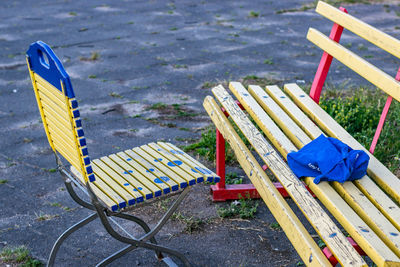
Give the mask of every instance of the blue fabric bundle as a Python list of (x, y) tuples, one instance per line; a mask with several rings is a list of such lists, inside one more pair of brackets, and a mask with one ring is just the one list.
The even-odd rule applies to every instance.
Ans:
[(366, 174), (369, 160), (369, 156), (362, 150), (354, 150), (350, 147), (337, 139), (325, 136), (321, 134), (320, 136), (302, 148), (297, 152), (292, 152), (288, 154), (287, 159), (288, 164), (296, 176), (301, 177), (315, 177), (314, 182), (316, 185), (321, 181), (337, 181), (342, 183), (346, 181), (360, 179)]

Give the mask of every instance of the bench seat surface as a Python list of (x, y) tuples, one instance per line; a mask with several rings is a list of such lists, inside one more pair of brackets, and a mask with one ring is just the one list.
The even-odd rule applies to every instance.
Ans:
[[(109, 209), (114, 211), (128, 207), (184, 188), (204, 181), (213, 182), (218, 182), (220, 178), (213, 172), (171, 143), (158, 142), (137, 147), (96, 159), (92, 160), (92, 167), (96, 177), (95, 181), (90, 183), (91, 188), (96, 195)], [(71, 165), (71, 170), (83, 186), (85, 183), (82, 177), (75, 167)]]
[[(325, 182), (316, 185), (312, 182), (313, 178), (307, 177), (304, 180), (322, 203), (374, 262), (380, 266), (400, 263), (400, 208), (398, 204), (400, 190), (400, 180), (395, 176), (370, 154), (371, 159), (367, 175), (359, 180), (342, 184), (335, 182), (331, 183)], [(287, 95), (277, 86), (268, 86), (264, 89), (258, 86), (250, 85), (247, 90), (241, 83), (231, 81), (229, 88), (261, 130), (268, 140), (285, 160), (289, 152), (296, 151), (317, 137), (322, 134), (338, 138), (356, 149), (365, 149), (338, 124), (296, 84), (288, 84), (284, 86)], [(261, 157), (285, 188), (324, 241), (340, 262), (345, 265), (354, 260), (353, 265), (365, 265), (363, 261), (357, 262), (357, 256), (350, 256), (345, 253), (353, 254), (351, 250), (335, 248), (335, 243), (332, 238), (332, 226), (328, 220), (324, 221), (330, 226), (325, 229), (329, 233), (321, 233), (321, 222), (324, 214), (309, 208), (314, 204), (304, 188), (293, 190), (293, 186), (302, 187), (302, 184), (287, 179), (290, 175), (285, 168), (289, 169), (286, 163), (282, 167), (278, 157), (274, 158), (270, 156), (275, 150), (267, 151), (268, 156), (260, 147), (269, 145), (262, 142), (262, 134), (256, 133), (243, 116), (239, 114), (239, 109), (229, 94), (221, 85), (212, 90), (215, 96)], [(230, 136), (224, 136), (228, 141)]]

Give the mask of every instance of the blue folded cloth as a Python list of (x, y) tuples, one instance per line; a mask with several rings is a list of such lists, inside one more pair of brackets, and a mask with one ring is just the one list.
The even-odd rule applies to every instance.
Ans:
[(320, 136), (302, 148), (297, 152), (288, 153), (287, 160), (289, 166), (297, 177), (315, 177), (314, 182), (316, 185), (321, 181), (333, 181), (344, 182), (350, 180), (354, 180), (362, 178), (366, 173), (369, 161), (369, 157), (363, 150), (354, 150), (350, 147), (337, 139), (325, 136), (321, 134)]

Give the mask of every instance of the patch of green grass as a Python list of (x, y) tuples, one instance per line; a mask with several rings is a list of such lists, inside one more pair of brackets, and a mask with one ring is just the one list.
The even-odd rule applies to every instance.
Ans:
[(77, 13), (75, 12), (69, 12), (68, 14), (71, 16), (77, 16)]
[(264, 64), (273, 65), (274, 63), (272, 59), (273, 58), (266, 58), (268, 59), (264, 60)]
[(94, 79), (98, 76), (94, 75), (89, 75), (88, 78), (93, 79)]
[[(386, 96), (381, 90), (371, 90), (363, 88), (358, 88), (346, 91), (340, 91), (336, 88), (326, 92), (321, 99), (321, 107), (325, 110), (345, 129), (359, 142), (365, 147), (369, 148), (373, 138), (380, 116), (381, 112), (386, 101)], [(400, 148), (400, 142), (397, 137), (400, 130), (400, 105), (396, 100), (391, 106), (383, 129), (375, 150), (374, 156), (382, 162), (386, 166), (393, 171), (399, 168)]]
[(361, 51), (365, 51), (369, 49), (363, 44), (359, 44), (357, 47), (357, 49)]
[(115, 92), (112, 92), (108, 94), (110, 96), (116, 98), (122, 98), (120, 99), (125, 98), (123, 96)]
[(59, 217), (59, 215), (54, 215), (46, 214), (42, 212), (36, 213), (35, 211), (36, 220), (38, 221), (42, 221), (51, 220), (55, 218)]
[(179, 29), (176, 27), (172, 27), (168, 30), (173, 31), (175, 31)]
[(8, 180), (6, 179), (0, 179), (0, 184), (4, 184), (8, 182)]
[(206, 223), (203, 219), (197, 218), (193, 216), (186, 216), (184, 215), (180, 212), (175, 212), (171, 217), (171, 219), (180, 221), (180, 222), (185, 224), (184, 232), (191, 234), (196, 231), (197, 231), (201, 230), (203, 225)]
[(189, 67), (185, 64), (175, 64), (174, 63), (173, 68), (180, 69), (185, 68), (186, 69)]
[(273, 222), (275, 223), (272, 223), (268, 226), (273, 230), (282, 230), (282, 229), (279, 223), (277, 222)]
[(217, 209), (217, 213), (220, 217), (225, 218), (232, 217), (236, 217), (238, 216), (243, 219), (247, 219), (254, 218), (255, 214), (257, 211), (258, 203), (255, 201), (250, 199), (246, 199), (240, 198), (239, 201), (235, 201), (230, 204), (227, 208), (221, 207)]
[(260, 13), (259, 15), (259, 12), (251, 11), (249, 13), (249, 17), (255, 18), (259, 17)]
[(243, 178), (239, 176), (236, 172), (230, 172), (226, 174), (225, 179), (225, 183), (228, 184), (242, 184), (243, 182)]
[(161, 110), (167, 108), (168, 105), (164, 103), (160, 102), (153, 104), (146, 109), (149, 110)]
[(39, 267), (44, 265), (38, 260), (31, 257), (28, 249), (24, 246), (20, 246), (18, 247), (5, 247), (1, 250), (0, 255), (0, 262), (7, 263), (7, 265), (13, 266), (34, 267)]
[(211, 82), (207, 81), (203, 83), (201, 88), (204, 89), (210, 89), (216, 86), (217, 85), (219, 84), (215, 82)]
[(197, 113), (189, 112), (186, 111), (182, 109), (182, 105), (180, 104), (173, 104), (171, 105), (177, 113), (177, 116), (182, 117), (194, 117), (198, 115)]

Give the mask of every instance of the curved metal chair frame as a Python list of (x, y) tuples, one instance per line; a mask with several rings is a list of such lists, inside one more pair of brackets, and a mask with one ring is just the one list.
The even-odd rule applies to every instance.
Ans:
[[(57, 253), (62, 244), (70, 235), (95, 219), (99, 218), (107, 232), (114, 238), (128, 245), (107, 257), (95, 266), (104, 266), (121, 257), (127, 253), (140, 247), (152, 250), (154, 250), (157, 258), (165, 263), (169, 266), (177, 266), (170, 257), (165, 257), (162, 253), (171, 255), (177, 258), (186, 266), (190, 266), (188, 259), (181, 253), (175, 250), (159, 245), (154, 237), (162, 228), (184, 199), (191, 189), (190, 185), (180, 192), (179, 196), (165, 213), (152, 230), (145, 221), (133, 215), (122, 212), (113, 212), (103, 206), (96, 196), (92, 191), (90, 187), (90, 183), (86, 183), (85, 187), (65, 168), (56, 152), (55, 154), (58, 167), (57, 168), (64, 180), (65, 185), (70, 195), (75, 202), (83, 207), (91, 210), (95, 212), (68, 228), (57, 240), (53, 246), (50, 254), (47, 266), (54, 266)], [(113, 216), (131, 221), (137, 224), (144, 230), (145, 234), (136, 238), (129, 233), (112, 218)], [(91, 203), (84, 200), (77, 194), (72, 184), (81, 189), (84, 193), (90, 197)], [(114, 229), (110, 222), (114, 224), (128, 236), (121, 235)]]

